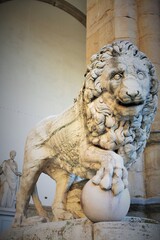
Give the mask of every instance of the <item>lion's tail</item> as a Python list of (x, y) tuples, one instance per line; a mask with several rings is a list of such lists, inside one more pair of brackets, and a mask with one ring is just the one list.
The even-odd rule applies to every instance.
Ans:
[(32, 194), (32, 198), (35, 205), (35, 207), (39, 215), (43, 217), (48, 218), (47, 213), (44, 209), (38, 195), (37, 187), (35, 184), (34, 190)]

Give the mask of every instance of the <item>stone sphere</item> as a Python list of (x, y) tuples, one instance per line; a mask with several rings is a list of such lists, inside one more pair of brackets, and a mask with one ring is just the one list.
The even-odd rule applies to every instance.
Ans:
[(107, 190), (107, 191), (101, 189), (99, 185), (97, 185), (93, 184), (91, 180), (89, 180), (84, 187), (82, 191), (81, 199), (81, 203), (83, 211), (87, 218), (89, 219), (93, 222), (112, 221), (119, 221), (123, 219), (126, 215), (129, 209), (130, 203), (130, 196), (129, 192), (127, 188), (125, 189), (120, 193), (116, 196), (114, 196), (111, 190)]

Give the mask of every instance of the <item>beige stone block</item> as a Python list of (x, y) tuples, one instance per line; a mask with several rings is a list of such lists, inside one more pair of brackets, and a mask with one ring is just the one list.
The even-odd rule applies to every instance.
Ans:
[(24, 228), (18, 228), (18, 229), (16, 228), (12, 228), (8, 230), (3, 232), (2, 234), (1, 232), (0, 239), (1, 240), (22, 240), (23, 238), (23, 236)]
[(98, 17), (94, 7), (93, 7), (89, 9), (87, 13), (87, 36), (90, 36), (92, 33), (94, 28), (94, 33), (97, 29), (95, 26), (98, 21)]
[(36, 225), (31, 227), (31, 226), (12, 229), (7, 233), (0, 238), (2, 240), (46, 240), (44, 239), (53, 240), (51, 239), (58, 240), (94, 240), (124, 240), (128, 239), (133, 240), (147, 240), (145, 239), (154, 240), (159, 240), (160, 230), (160, 225), (152, 222), (148, 219), (146, 224), (145, 219), (135, 218), (129, 218), (129, 217), (125, 219), (125, 222), (118, 222), (120, 221), (112, 222), (101, 222), (94, 224), (89, 221), (84, 219), (80, 220), (67, 221), (63, 221), (54, 223), (46, 223)]
[(158, 109), (154, 122), (153, 122), (151, 130), (154, 131), (160, 131), (160, 99), (159, 97), (159, 102)]
[(149, 138), (147, 142), (147, 149), (150, 145), (151, 146), (152, 143), (152, 146), (160, 144), (160, 132), (158, 131), (151, 131)]
[(140, 49), (143, 52), (148, 56), (146, 57), (149, 57), (153, 64), (158, 63), (160, 62), (160, 43), (159, 39), (156, 35), (152, 36), (154, 35), (147, 35), (139, 39)]
[(160, 179), (160, 171), (155, 171), (155, 174), (153, 175), (148, 175), (147, 173), (146, 177), (147, 181), (146, 179), (146, 186), (147, 198), (156, 197), (160, 197), (160, 185), (159, 187)]
[(132, 38), (136, 39), (137, 37), (137, 27), (136, 20), (131, 18), (125, 17), (115, 17), (115, 38), (118, 39), (123, 39), (128, 38), (128, 39)]
[(18, 228), (17, 229), (13, 229), (7, 233), (3, 236), (3, 240), (20, 240), (24, 239), (31, 240), (42, 240), (46, 239), (51, 240), (51, 239), (58, 240), (63, 240), (61, 239), (70, 240), (91, 240), (92, 238), (92, 227), (90, 221), (89, 221), (85, 219), (77, 219), (79, 220), (61, 221), (62, 222), (46, 223), (38, 224), (34, 226)]
[[(151, 131), (160, 131), (160, 96), (158, 99), (158, 108), (154, 121), (152, 125)], [(155, 66), (158, 79), (160, 80), (160, 64), (158, 64), (154, 63), (154, 67)], [(160, 86), (159, 88), (159, 97), (160, 95)], [(160, 63), (160, 60), (159, 61)]]
[(123, 16), (124, 18), (124, 16), (129, 18), (133, 18), (136, 19), (137, 17), (137, 8), (136, 1), (134, 0), (130, 0), (126, 1), (122, 0), (115, 0), (114, 3), (114, 15), (117, 17)]
[(138, 23), (139, 27), (139, 36), (140, 38), (147, 35), (156, 35), (157, 37), (160, 36), (159, 25), (160, 27), (160, 17), (157, 15), (148, 15), (142, 14), (139, 19)]
[(87, 12), (96, 4), (96, 0), (87, 0)]
[(113, 6), (112, 1), (101, 1), (100, 0), (101, 4), (92, 4), (92, 7), (90, 7), (87, 13), (87, 37), (89, 37), (94, 33), (98, 31), (100, 29), (105, 25), (106, 26), (108, 22), (110, 22), (113, 17)]
[(146, 189), (147, 197), (151, 197), (160, 196), (160, 159), (159, 151), (160, 149), (160, 144), (154, 144), (156, 145), (151, 145), (147, 146), (144, 153), (145, 155), (145, 172), (146, 176), (145, 179), (146, 185)]
[(93, 34), (88, 37), (87, 36), (87, 40), (86, 55), (87, 63), (89, 63), (90, 57), (97, 52), (105, 45), (112, 42), (115, 38), (113, 29), (114, 29), (113, 23), (114, 22), (110, 21), (109, 22), (101, 26), (97, 31), (98, 32), (91, 33)]
[(131, 198), (131, 199), (134, 198), (145, 198), (146, 196), (145, 187), (144, 180), (144, 176), (143, 172), (129, 172), (129, 178), (128, 176), (129, 184), (128, 186)]
[[(105, 25), (98, 26), (96, 32), (94, 28), (93, 32), (91, 28), (90, 33), (91, 34), (87, 35), (87, 46), (86, 51), (88, 52), (91, 45), (94, 40), (95, 42), (95, 38), (98, 39), (98, 48), (94, 49), (94, 47), (91, 52), (93, 53), (91, 55), (95, 54), (98, 50), (106, 44), (110, 43), (111, 42), (115, 39), (114, 32), (114, 26), (112, 21), (110, 21), (104, 24)], [(89, 42), (88, 44), (88, 40), (92, 40)]]
[[(154, 63), (154, 67), (155, 65), (156, 73), (159, 80), (160, 78), (160, 62), (158, 63)], [(160, 89), (159, 90), (160, 92)]]
[(101, 27), (98, 32), (99, 36), (99, 49), (101, 48), (105, 45), (111, 43), (115, 38), (114, 32), (113, 30), (114, 28), (113, 21), (110, 21), (108, 22)]
[(134, 222), (136, 223), (114, 222), (106, 222), (102, 223), (103, 222), (94, 224), (94, 239), (97, 240), (116, 240), (114, 239), (122, 240), (128, 240), (126, 239), (133, 240), (144, 240), (148, 239), (153, 240), (159, 240), (160, 232), (160, 225), (158, 224), (152, 224), (142, 223)]
[(98, 13), (98, 19), (100, 23), (101, 21), (103, 25), (104, 23), (104, 21), (105, 23), (107, 18), (107, 21), (110, 21), (113, 16), (113, 1), (111, 0), (105, 1), (107, 0), (102, 0), (98, 1), (96, 12), (97, 11)]
[[(112, 20), (106, 21), (100, 24), (99, 23), (95, 24), (95, 27), (88, 30), (89, 34), (87, 34), (87, 38), (91, 37), (92, 35), (96, 33), (98, 38), (103, 38), (100, 36), (104, 35), (103, 43), (104, 41), (105, 43), (106, 44), (112, 41), (112, 40), (114, 36), (114, 22)], [(102, 47), (100, 43), (99, 46), (100, 49)]]
[(159, 155), (160, 145), (158, 144), (154, 145), (151, 145), (147, 146), (144, 153), (145, 153), (145, 167), (146, 171), (148, 170), (151, 175), (151, 171), (158, 170), (160, 170), (160, 153)]
[(139, 15), (141, 16), (143, 14), (156, 14), (158, 15), (160, 11), (160, 1), (158, 0), (138, 0), (137, 2)]
[(132, 165), (128, 172), (129, 190), (131, 197), (131, 198), (136, 197), (145, 197), (146, 193), (145, 190), (144, 173), (144, 160), (142, 156), (141, 158), (137, 159), (137, 162)]
[(90, 61), (91, 56), (99, 50), (99, 35), (96, 33), (93, 34), (89, 37), (87, 39), (86, 56), (86, 63), (88, 64)]

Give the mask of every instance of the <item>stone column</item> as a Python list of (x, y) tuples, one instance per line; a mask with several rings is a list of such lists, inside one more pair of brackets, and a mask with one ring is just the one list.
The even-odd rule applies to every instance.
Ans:
[(135, 44), (136, 45), (138, 44), (137, 17), (137, 8), (136, 1), (134, 0), (114, 0), (114, 23), (114, 38), (115, 40), (120, 39), (129, 40)]
[(104, 45), (113, 41), (117, 39), (129, 39), (135, 44), (137, 44), (138, 35), (137, 37), (138, 30), (137, 27), (137, 7), (136, 0), (98, 0), (100, 1), (94, 0), (87, 0), (87, 63), (92, 55), (96, 52)]
[[(145, 53), (155, 65), (158, 77), (160, 78), (160, 33), (159, 29), (160, 23), (160, 0), (93, 0), (87, 0), (87, 54), (86, 58), (87, 64), (91, 56), (99, 50), (104, 45), (118, 39), (127, 39), (131, 41), (139, 47), (139, 49)], [(154, 197), (160, 197), (160, 189), (159, 185), (160, 179), (160, 106), (160, 96), (159, 99), (159, 108), (154, 122), (152, 128), (151, 136), (149, 140), (149, 145), (147, 145), (144, 155), (144, 161), (140, 161), (135, 164), (129, 173), (130, 187), (132, 197), (142, 198), (147, 197), (149, 198)]]
[(87, 57), (87, 62), (89, 62), (90, 57), (99, 50), (100, 46), (101, 47), (107, 43), (111, 42), (115, 39), (114, 32), (114, 20), (113, 22), (114, 16), (114, 10), (113, 12), (114, 6), (114, 1), (110, 0), (99, 0), (101, 1), (93, 0), (87, 0), (87, 44), (86, 48), (87, 54), (86, 59)]
[[(160, 1), (158, 0), (151, 0), (153, 1), (147, 0), (137, 0), (137, 4), (138, 24), (138, 29), (139, 47), (142, 52), (146, 53), (146, 54), (150, 59), (156, 68), (157, 75), (160, 80), (160, 33), (159, 29), (160, 23)], [(153, 125), (152, 126), (152, 131), (160, 131), (160, 110), (156, 113), (156, 117)], [(160, 96), (159, 98), (159, 106), (160, 104)]]
[[(139, 48), (149, 57), (156, 68), (158, 78), (160, 79), (160, 33), (159, 29), (160, 23), (160, 0), (154, 0), (152, 1), (148, 0), (137, 0), (138, 25), (139, 44)], [(158, 197), (160, 200), (160, 185), (159, 187), (160, 179), (160, 153), (159, 155), (160, 149), (160, 96), (159, 98), (159, 108), (156, 115), (154, 123), (152, 125), (151, 135), (144, 153), (145, 161), (144, 160), (145, 166), (145, 174), (146, 198), (155, 198), (155, 202)]]

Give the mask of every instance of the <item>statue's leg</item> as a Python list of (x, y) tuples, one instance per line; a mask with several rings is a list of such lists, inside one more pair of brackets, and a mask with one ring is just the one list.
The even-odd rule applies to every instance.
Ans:
[(74, 180), (65, 170), (60, 169), (55, 171), (53, 176), (52, 174), (53, 179), (56, 181), (56, 192), (54, 201), (52, 207), (52, 211), (54, 216), (53, 220), (55, 221), (68, 219), (72, 219), (73, 217), (73, 216), (70, 212), (66, 211), (66, 201), (67, 193)]
[(9, 185), (7, 181), (4, 181), (3, 184), (2, 188), (3, 190), (2, 195), (1, 202), (0, 206), (3, 207), (8, 207), (7, 204), (8, 193), (10, 190), (9, 189)]
[(36, 183), (41, 172), (42, 171), (40, 171), (42, 167), (43, 159), (39, 160), (33, 160), (33, 158), (30, 158), (34, 161), (26, 161), (24, 165), (23, 171), (20, 182), (20, 186), (17, 194), (16, 207), (16, 214), (14, 220), (13, 227), (23, 225), (23, 220), (24, 222), (26, 218), (26, 214), (30, 198), (34, 190)]

